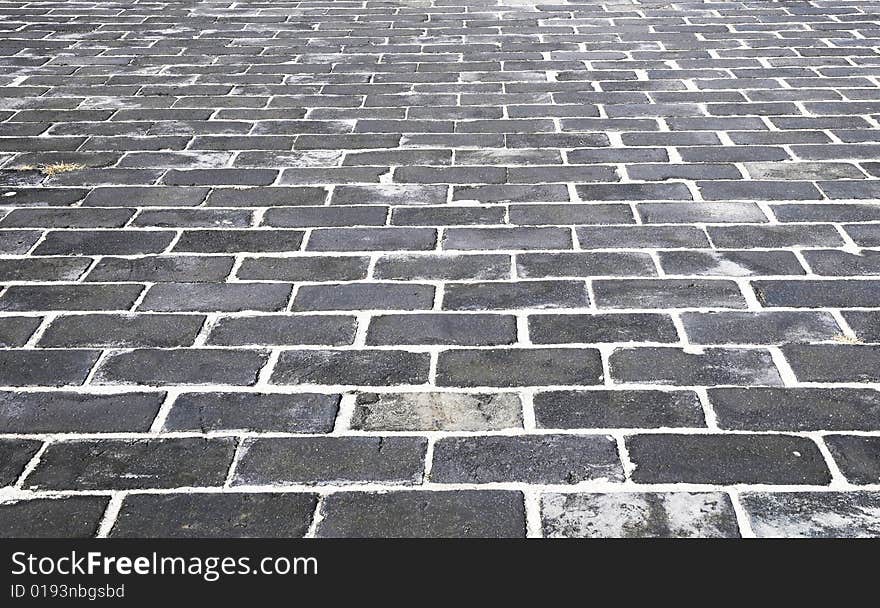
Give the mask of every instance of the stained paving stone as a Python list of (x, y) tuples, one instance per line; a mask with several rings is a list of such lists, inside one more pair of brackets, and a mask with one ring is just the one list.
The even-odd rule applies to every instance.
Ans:
[(541, 501), (542, 528), (545, 536), (551, 538), (735, 538), (740, 536), (735, 513), (729, 497), (722, 493), (621, 493), (600, 494), (545, 494)]
[(417, 392), (413, 393), (363, 393), (358, 395), (350, 424), (352, 429), (370, 431), (486, 431), (522, 427), (522, 403), (517, 395), (509, 393), (486, 394), (468, 393)]
[(833, 339), (842, 335), (840, 327), (832, 315), (824, 312), (788, 311), (782, 312), (711, 312), (707, 313), (685, 312), (680, 316), (690, 342), (696, 344), (767, 344), (806, 343)]
[(414, 484), (420, 482), (423, 475), (427, 440), (419, 437), (320, 437), (256, 439), (245, 443), (233, 479), (233, 485), (342, 484), (361, 482), (375, 482), (395, 484)]
[(123, 501), (118, 516), (109, 536), (113, 538), (240, 538), (302, 538), (308, 530), (317, 502), (317, 496), (312, 494), (286, 493), (190, 493), (186, 494), (137, 494), (127, 496)]
[(880, 505), (880, 492), (789, 492), (771, 493), (763, 492), (743, 494), (742, 499), (743, 506), (749, 517), (751, 527), (757, 537), (820, 538), (851, 538), (880, 536), (880, 523), (876, 515)]
[(614, 440), (608, 436), (540, 435), (536, 436), (487, 436), (442, 438), (435, 443), (430, 479), (439, 483), (468, 483), (521, 482), (545, 484), (573, 484), (593, 480), (622, 481), (623, 473)]
[(464, 490), (460, 491), (417, 491), (381, 493), (347, 492), (332, 494), (325, 499), (323, 506), (323, 517), (316, 530), (316, 537), (398, 538), (405, 537), (426, 538), (430, 537), (449, 538), (522, 538), (525, 534), (525, 517), (522, 494), (518, 492), (489, 490), (485, 491)]
[[(584, 480), (578, 494), (546, 495), (558, 506), (543, 535), (743, 536), (716, 486), (694, 493), (644, 486), (644, 479), (733, 485), (757, 535), (879, 535), (877, 497), (860, 489), (875, 474), (880, 326), (880, 176), (876, 69), (878, 18), (866, 5), (691, 3), (621, 5), (605, 1), (561, 5), (471, 0), (465, 8), (434, 0), (403, 8), (376, 2), (235, 2), (219, 9), (202, 0), (167, 7), (120, 0), (108, 11), (88, 3), (51, 7), (21, 2), (3, 16), (0, 78), (0, 427), (5, 441), (47, 442), (44, 489), (12, 493), (0, 507), (0, 535), (95, 536), (112, 490), (126, 492), (100, 529), (113, 535), (519, 536), (540, 534), (536, 484)], [(319, 508), (310, 493), (224, 489), (235, 450), (254, 455), (242, 463), (269, 485), (325, 484)], [(622, 433), (634, 447), (648, 442), (621, 494), (591, 487), (590, 475), (624, 480), (614, 441), (584, 433)], [(445, 470), (467, 480), (470, 465), (497, 486), (451, 490), (423, 474)], [(842, 473), (829, 493), (817, 441), (826, 442)], [(816, 494), (765, 494), (767, 482), (816, 485)], [(465, 446), (454, 463), (423, 462), (425, 454), (448, 455), (453, 444)], [(395, 440), (416, 448), (377, 456), (371, 446)], [(311, 470), (298, 457), (320, 443), (319, 458)], [(204, 441), (223, 457), (199, 458)], [(485, 445), (497, 446), (483, 471)], [(137, 450), (154, 444), (159, 458)], [(603, 445), (579, 451), (579, 440)]]
[(678, 427), (705, 427), (704, 415), (699, 397), (692, 391), (628, 390), (568, 390), (540, 392), (534, 396), (534, 411), (536, 423), (539, 428), (574, 429), (609, 428), (655, 428)]

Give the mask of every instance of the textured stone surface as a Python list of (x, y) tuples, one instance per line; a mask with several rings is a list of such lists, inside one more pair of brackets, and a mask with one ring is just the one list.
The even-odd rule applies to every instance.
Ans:
[[(724, 2), (467, 0), (116, 2), (0, 2), (0, 461), (0, 535), (380, 536), (665, 535), (880, 535), (876, 490), (880, 407), (880, 119), (878, 14), (871, 2)], [(304, 484), (321, 484), (319, 507)]]
[(735, 514), (729, 497), (722, 493), (681, 493), (550, 494), (544, 494), (541, 505), (543, 531), (545, 536), (553, 538), (609, 538), (660, 537), (687, 538), (691, 537), (710, 538), (739, 537), (739, 532)]

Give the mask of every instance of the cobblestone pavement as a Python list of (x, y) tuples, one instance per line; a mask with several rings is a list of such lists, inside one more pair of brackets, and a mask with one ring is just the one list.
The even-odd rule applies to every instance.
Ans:
[(622, 536), (880, 535), (880, 1), (823, 0), (534, 2), (529, 0), (77, 1), (0, 2), (0, 497), (0, 535), (71, 536)]

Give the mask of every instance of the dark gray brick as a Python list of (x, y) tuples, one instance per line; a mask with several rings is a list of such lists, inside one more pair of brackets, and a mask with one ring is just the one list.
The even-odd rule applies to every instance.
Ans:
[(582, 225), (629, 224), (636, 223), (630, 205), (620, 204), (608, 204), (594, 203), (592, 204), (561, 204), (555, 205), (547, 204), (511, 205), (509, 213), (511, 223), (523, 225), (558, 225), (563, 224)]
[(13, 486), (23, 472), (26, 466), (37, 453), (42, 445), (41, 441), (26, 439), (0, 439), (0, 487)]
[(388, 212), (387, 208), (383, 206), (352, 206), (348, 207), (301, 207), (273, 208), (268, 210), (263, 217), (262, 225), (278, 227), (303, 227), (356, 226), (360, 225), (369, 226), (381, 226), (385, 223)]
[(623, 280), (601, 279), (593, 282), (593, 291), (597, 306), (601, 308), (687, 308), (700, 307), (745, 308), (746, 302), (737, 284), (731, 281), (699, 279), (627, 279)]
[(103, 230), (101, 231), (50, 231), (34, 251), (34, 255), (127, 255), (151, 253), (159, 253), (165, 250), (175, 236), (174, 231), (149, 231)]
[(0, 317), (0, 347), (18, 347), (23, 346), (39, 326), (41, 322), (41, 317), (23, 317)]
[(222, 281), (232, 269), (233, 261), (232, 257), (210, 256), (146, 256), (136, 258), (102, 257), (89, 272), (85, 281), (102, 282), (120, 281), (131, 282), (212, 282)]
[(192, 345), (206, 318), (201, 315), (153, 315), (149, 314), (127, 315), (88, 314), (84, 315), (64, 315), (55, 319), (44, 332), (38, 342), (38, 346), (65, 347), (171, 347)]
[(561, 253), (527, 253), (516, 256), (517, 272), (521, 277), (530, 278), (576, 277), (593, 276), (652, 276), (657, 274), (652, 258), (646, 253), (636, 252), (619, 253), (615, 252), (563, 252)]
[(350, 284), (306, 285), (299, 288), (293, 302), (293, 310), (298, 311), (337, 310), (404, 310), (431, 309), (434, 299), (434, 287), (429, 285), (384, 283), (355, 283)]
[(101, 351), (89, 350), (0, 350), (0, 385), (9, 386), (49, 386), (82, 385)]
[(518, 492), (489, 490), (485, 491), (464, 490), (451, 492), (422, 491), (378, 493), (347, 492), (333, 494), (326, 498), (323, 507), (323, 517), (316, 531), (318, 537), (395, 538), (405, 537), (424, 538), (428, 537), (447, 538), (467, 537), (488, 538), (523, 537), (525, 533), (525, 517), (522, 494)]
[(263, 229), (259, 230), (239, 230), (225, 229), (223, 230), (185, 230), (174, 246), (172, 251), (179, 252), (220, 253), (297, 251), (302, 243), (304, 232), (292, 230)]
[(678, 342), (677, 331), (670, 317), (666, 315), (654, 314), (622, 313), (623, 314), (607, 314), (585, 315), (581, 314), (561, 315), (533, 315), (528, 318), (529, 336), (532, 342), (539, 344), (623, 342)]
[(844, 318), (856, 335), (859, 340), (866, 342), (880, 342), (880, 311), (852, 311), (843, 313)]
[(794, 344), (781, 347), (798, 380), (812, 382), (880, 382), (880, 346), (845, 344)]
[(282, 207), (320, 205), (324, 203), (328, 193), (323, 187), (257, 187), (255, 188), (216, 188), (212, 189), (205, 202), (206, 207)]
[(442, 351), (439, 356), (437, 370), (437, 384), (443, 386), (459, 386), (468, 387), (495, 386), (499, 387), (594, 384), (600, 384), (603, 375), (599, 351), (594, 349), (537, 348), (521, 349), (466, 349)]
[(228, 312), (247, 311), (277, 311), (285, 308), (290, 298), (292, 286), (285, 284), (251, 283), (160, 283), (150, 287), (146, 295), (138, 308), (141, 310), (167, 312), (184, 311), (224, 311)]
[(452, 228), (445, 231), (443, 242), (444, 249), (455, 250), (487, 250), (510, 249), (522, 250), (537, 249), (568, 249), (572, 247), (571, 231), (564, 228), (527, 228)]
[(358, 280), (366, 277), (369, 258), (356, 256), (337, 257), (333, 256), (303, 256), (278, 258), (269, 257), (245, 258), (237, 272), (236, 277), (243, 280), (313, 281), (339, 281)]
[(232, 438), (152, 438), (136, 440), (120, 439), (82, 440), (53, 443), (47, 448), (35, 469), (25, 480), (25, 487), (35, 489), (78, 490), (222, 486), (232, 459), (236, 444)]
[(869, 389), (856, 389), (843, 387), (827, 388), (758, 388), (725, 388), (709, 389), (708, 394), (721, 428), (741, 430), (779, 430), (800, 431), (823, 430), (875, 430), (880, 422), (880, 392)]
[(875, 305), (880, 297), (880, 281), (866, 280), (842, 280), (832, 281), (814, 280), (792, 281), (779, 280), (775, 281), (753, 281), (752, 286), (758, 300), (763, 306), (776, 307), (814, 308), (821, 307), (870, 307)]
[(444, 289), (443, 308), (449, 310), (477, 310), (531, 308), (552, 308), (583, 307), (589, 305), (589, 298), (584, 283), (576, 281), (525, 281), (521, 282), (497, 282), (449, 284)]
[(110, 534), (111, 537), (132, 538), (296, 538), (303, 537), (308, 530), (317, 502), (317, 497), (312, 494), (282, 493), (192, 493), (188, 494), (152, 494), (129, 495), (124, 500)]
[(705, 427), (704, 416), (699, 399), (695, 393), (687, 391), (632, 390), (580, 390), (576, 391), (553, 391), (537, 393), (534, 397), (535, 422), (539, 428), (575, 429), (592, 428), (650, 428), (673, 427)]
[(728, 434), (683, 435), (669, 434), (632, 435), (625, 439), (630, 458), (635, 466), (631, 479), (640, 483), (648, 483), (771, 484), (827, 485), (830, 481), (830, 475), (817, 446), (808, 438), (786, 435)]
[(270, 380), (275, 384), (287, 384), (356, 385), (379, 386), (410, 384), (424, 384), (428, 379), (429, 355), (425, 353), (385, 350), (289, 350), (281, 353)]
[(92, 258), (74, 257), (43, 257), (41, 258), (14, 258), (0, 259), (0, 280), (5, 281), (76, 281), (92, 263)]
[(95, 379), (98, 384), (133, 384), (156, 385), (183, 384), (216, 384), (251, 385), (255, 383), (259, 371), (268, 359), (266, 353), (253, 350), (196, 349), (138, 349), (110, 354), (102, 362)]
[(676, 248), (683, 247), (692, 248), (709, 247), (709, 242), (704, 231), (694, 226), (604, 226), (596, 227), (577, 228), (576, 232), (581, 248), (588, 249), (619, 248)]
[(880, 275), (880, 251), (865, 250), (857, 254), (839, 250), (819, 250), (815, 251), (804, 251), (804, 257), (815, 274), (827, 276), (839, 276)]
[(133, 392), (113, 394), (91, 394), (66, 391), (15, 392), (5, 391), (0, 393), (0, 433), (42, 433), (147, 432), (166, 395), (160, 392)]
[(223, 317), (212, 327), (207, 343), (230, 346), (251, 345), (293, 345), (297, 344), (340, 345), (351, 344), (354, 339), (356, 327), (356, 317), (325, 315), (262, 315), (250, 317)]
[(246, 441), (233, 480), (233, 485), (332, 484), (341, 484), (357, 482), (375, 482), (399, 484), (416, 484), (423, 479), (427, 439), (415, 437), (363, 437), (264, 438)]
[(230, 392), (226, 393), (183, 393), (176, 399), (164, 423), (164, 431), (199, 431), (203, 432), (235, 429), (251, 431), (301, 433), (324, 433), (332, 431), (341, 396), (312, 393), (284, 394), (277, 393)]
[(838, 435), (825, 436), (825, 441), (838, 467), (849, 482), (862, 485), (875, 484), (880, 480), (880, 437), (872, 436)]
[(677, 348), (665, 347), (620, 348), (612, 353), (609, 360), (611, 375), (615, 382), (634, 383), (651, 383), (677, 385), (780, 385), (782, 381), (769, 353), (761, 350), (713, 348), (705, 349), (699, 354), (693, 354)]
[(683, 313), (681, 318), (690, 342), (698, 344), (775, 344), (794, 343), (830, 340), (841, 336), (841, 330), (833, 316), (825, 312), (737, 312)]
[(662, 251), (658, 253), (661, 267), (667, 274), (680, 275), (724, 276), (729, 277), (764, 275), (802, 275), (806, 272), (795, 255), (790, 251)]
[(143, 290), (143, 285), (129, 284), (106, 284), (96, 285), (60, 284), (58, 285), (14, 285), (7, 287), (0, 298), (0, 311), (31, 311), (52, 310), (75, 311), (104, 310), (129, 310)]
[(493, 345), (508, 344), (516, 341), (517, 330), (515, 317), (508, 315), (456, 314), (408, 314), (406, 315), (386, 315), (374, 317), (370, 323), (367, 335), (367, 344), (376, 345), (418, 344)]
[(374, 277), (381, 279), (416, 280), (423, 279), (444, 279), (451, 280), (472, 279), (485, 280), (510, 278), (510, 256), (482, 254), (464, 255), (443, 253), (445, 254), (395, 254), (383, 255), (377, 260), (374, 270)]
[(348, 251), (429, 250), (434, 249), (436, 241), (436, 230), (427, 228), (412, 228), (396, 227), (394, 228), (338, 228), (318, 229), (312, 232), (306, 248), (309, 251), (328, 251), (333, 252)]
[(448, 437), (439, 439), (434, 446), (431, 480), (440, 483), (472, 483), (517, 482), (552, 484), (574, 484), (592, 480), (623, 481), (623, 470), (618, 457), (616, 444), (609, 436), (538, 435), (534, 436), (494, 436)]
[(413, 393), (363, 393), (358, 395), (350, 427), (357, 430), (376, 431), (483, 431), (522, 427), (522, 403), (517, 395), (509, 393), (481, 394), (464, 393), (417, 392)]
[(706, 229), (714, 245), (720, 248), (774, 248), (797, 247), (831, 247), (844, 245), (843, 239), (832, 225), (784, 225), (762, 226), (711, 226)]
[(0, 505), (0, 538), (88, 538), (94, 536), (106, 509), (109, 498), (102, 496), (71, 496), (62, 498), (41, 498), (26, 500), (11, 500)]

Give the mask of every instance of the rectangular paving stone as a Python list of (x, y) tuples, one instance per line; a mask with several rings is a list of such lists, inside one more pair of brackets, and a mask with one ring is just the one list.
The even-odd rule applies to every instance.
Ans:
[(162, 315), (144, 314), (124, 315), (102, 314), (84, 314), (82, 315), (63, 315), (56, 318), (43, 332), (38, 342), (40, 347), (159, 347), (157, 348), (191, 346), (206, 320), (204, 315)]
[(380, 437), (341, 437), (267, 438), (246, 440), (233, 479), (233, 485), (279, 485), (302, 484), (316, 485), (376, 482), (390, 484), (414, 484), (420, 482), (423, 477), (427, 440), (420, 437)]
[(602, 279), (593, 281), (593, 291), (597, 306), (601, 308), (691, 308), (705, 307), (726, 308), (746, 308), (746, 302), (737, 284), (731, 281), (698, 279), (627, 279), (623, 280)]
[(740, 536), (735, 512), (729, 496), (719, 492), (703, 493), (671, 492), (667, 493), (628, 493), (615, 493), (543, 494), (541, 501), (542, 529), (545, 537), (552, 538), (736, 538)]
[(365, 279), (370, 258), (358, 256), (330, 256), (318, 255), (316, 256), (278, 257), (245, 257), (237, 271), (236, 278), (243, 280), (309, 281), (345, 281)]
[(299, 288), (293, 300), (293, 311), (345, 310), (414, 310), (431, 308), (434, 300), (434, 287), (430, 285), (397, 283), (354, 283), (344, 284), (305, 285)]
[(615, 482), (623, 480), (623, 472), (618, 456), (615, 442), (608, 436), (543, 435), (521, 436), (491, 436), (445, 437), (435, 442), (430, 478), (436, 483), (470, 483), (519, 482), (549, 484), (576, 484), (587, 481), (601, 480)]
[(364, 385), (369, 386), (380, 386), (422, 384), (428, 382), (429, 354), (390, 350), (289, 350), (281, 353), (271, 377), (272, 384)]
[(825, 430), (875, 430), (880, 424), (880, 394), (877, 390), (841, 387), (827, 388), (788, 387), (781, 388), (750, 387), (746, 388), (709, 388), (708, 396), (721, 428), (740, 430), (777, 430), (800, 431)]
[(880, 524), (874, 514), (880, 506), (880, 492), (837, 492), (787, 492), (773, 493), (761, 492), (744, 494), (742, 498), (743, 506), (749, 517), (752, 530), (759, 537), (816, 538), (838, 538), (875, 537), (880, 535)]
[(507, 344), (517, 341), (516, 318), (510, 315), (456, 314), (419, 314), (385, 315), (373, 317), (370, 322), (366, 339), (368, 345), (420, 344), (491, 345)]
[(485, 280), (510, 278), (510, 256), (490, 254), (392, 254), (382, 255), (375, 263), (373, 274), (377, 279), (395, 279), (399, 280), (438, 279), (455, 280), (470, 279)]
[(25, 439), (0, 439), (0, 487), (13, 486), (24, 471), (27, 465), (37, 453), (42, 445), (41, 441)]
[(285, 308), (290, 298), (292, 286), (285, 284), (253, 283), (160, 283), (150, 287), (137, 309), (139, 310), (165, 312), (190, 311), (223, 311), (227, 312), (250, 311), (279, 311)]
[(507, 387), (516, 386), (577, 385), (600, 384), (603, 375), (599, 351), (595, 349), (553, 348), (512, 348), (508, 349), (465, 349), (444, 351), (439, 354), (436, 383), (440, 386), (478, 387), (483, 386)]
[(206, 392), (202, 393), (184, 393), (176, 398), (164, 423), (164, 431), (198, 431), (203, 432), (235, 429), (251, 431), (303, 433), (326, 433), (332, 431), (341, 396), (332, 394), (304, 393), (289, 394), (275, 393), (229, 392), (222, 393)]
[(129, 310), (143, 290), (143, 286), (139, 284), (93, 284), (87, 285), (77, 284), (31, 285), (20, 284), (8, 286), (0, 297), (0, 311), (60, 311)]
[(673, 434), (645, 434), (626, 437), (626, 444), (630, 459), (635, 466), (632, 479), (639, 483), (696, 483), (730, 485), (737, 484), (827, 485), (830, 481), (830, 475), (818, 447), (808, 438), (789, 435), (723, 434), (678, 435)]
[(179, 384), (226, 384), (248, 386), (256, 382), (258, 372), (266, 362), (268, 356), (264, 351), (251, 350), (211, 349), (192, 348), (188, 349), (137, 349), (109, 354), (100, 365), (94, 379), (97, 384), (140, 384), (157, 386)]
[(880, 478), (880, 437), (872, 436), (844, 435), (831, 435), (825, 437), (825, 442), (839, 469), (850, 483), (862, 485), (876, 484)]
[(522, 428), (522, 403), (517, 395), (510, 393), (433, 393), (362, 393), (358, 395), (351, 421), (351, 429), (369, 431), (486, 431), (510, 428)]
[(34, 255), (130, 255), (150, 253), (161, 253), (170, 245), (175, 236), (174, 231), (118, 230), (114, 231), (110, 230), (93, 231), (81, 230), (49, 231), (34, 251)]
[(307, 532), (317, 503), (317, 495), (300, 493), (189, 493), (185, 494), (136, 494), (126, 496), (109, 536), (113, 538), (300, 538)]
[(19, 316), (21, 317), (0, 317), (0, 347), (19, 347), (24, 345), (40, 325), (42, 319), (39, 317)]
[(799, 380), (810, 382), (880, 382), (880, 346), (870, 345), (838, 344), (793, 344), (782, 347), (783, 354)]
[(108, 394), (94, 394), (65, 391), (17, 392), (3, 390), (0, 394), (0, 433), (70, 433), (115, 432), (144, 432), (148, 431), (165, 397), (165, 392), (132, 392)]
[(855, 333), (858, 339), (864, 342), (880, 342), (880, 311), (852, 311), (843, 313), (843, 316), (849, 326)]
[(241, 230), (226, 229), (222, 230), (185, 230), (173, 247), (173, 252), (223, 253), (297, 251), (302, 243), (304, 232), (295, 230), (262, 229), (258, 230)]
[(338, 345), (351, 344), (354, 340), (357, 322), (355, 317), (330, 315), (262, 315), (245, 317), (223, 317), (212, 327), (208, 336), (207, 343), (213, 345), (237, 346), (250, 345), (295, 345), (299, 344)]
[(788, 311), (774, 312), (685, 312), (680, 316), (690, 342), (696, 344), (770, 344), (805, 343), (835, 339), (841, 336), (841, 330), (833, 316), (826, 312)]
[(537, 344), (628, 342), (678, 342), (678, 334), (670, 316), (658, 314), (622, 313), (621, 314), (569, 315), (560, 314), (532, 315), (528, 316), (528, 327), (530, 340)]
[(534, 413), (538, 428), (567, 429), (620, 428), (705, 427), (702, 407), (696, 394), (690, 391), (630, 390), (597, 390), (541, 391), (534, 396)]
[(526, 281), (516, 282), (451, 283), (445, 286), (443, 304), (444, 310), (477, 310), (535, 308), (581, 308), (589, 305), (589, 297), (585, 285), (578, 281)]
[(393, 228), (331, 228), (314, 230), (310, 236), (305, 250), (312, 251), (330, 251), (334, 252), (349, 251), (377, 251), (426, 250), (434, 249), (436, 241), (436, 233), (435, 229), (421, 228), (397, 227)]
[(568, 249), (572, 247), (571, 231), (564, 228), (523, 227), (521, 228), (451, 228), (444, 231), (442, 247), (448, 250), (502, 250), (506, 249), (521, 250), (544, 249)]
[(78, 490), (222, 486), (236, 446), (232, 438), (152, 438), (138, 440), (122, 439), (78, 440), (53, 443), (44, 452), (37, 466), (25, 480), (25, 488), (47, 490)]
[(603, 276), (655, 276), (657, 272), (653, 261), (649, 254), (641, 252), (562, 252), (558, 253), (525, 253), (516, 255), (517, 273), (522, 278), (541, 278)]
[(752, 281), (752, 286), (759, 302), (766, 307), (820, 308), (827, 307), (837, 308), (858, 307), (870, 307), (875, 305), (880, 295), (880, 281), (868, 280), (805, 280), (797, 281), (775, 280)]
[(705, 348), (698, 355), (678, 348), (666, 347), (617, 348), (609, 358), (611, 377), (615, 382), (632, 383), (652, 383), (684, 386), (697, 385), (705, 386), (720, 385), (780, 385), (782, 381), (768, 351), (755, 349)]
[(38, 386), (59, 386), (83, 384), (92, 368), (99, 358), (100, 350), (53, 350), (28, 350), (0, 350), (0, 385), (23, 387), (31, 385)]
[(675, 250), (658, 252), (660, 265), (667, 274), (676, 275), (718, 276), (734, 277), (770, 275), (805, 275), (806, 271), (792, 251), (713, 251)]
[(191, 283), (196, 282), (218, 282), (224, 280), (229, 274), (233, 266), (234, 258), (225, 256), (171, 255), (167, 256), (146, 256), (134, 258), (114, 257), (109, 256), (100, 258), (87, 274), (84, 280), (90, 282), (173, 282)]
[(334, 493), (326, 498), (323, 505), (323, 517), (317, 527), (316, 536), (320, 538), (348, 537), (363, 538), (522, 538), (525, 534), (525, 514), (521, 492), (490, 490), (459, 490), (455, 491), (416, 491), (377, 493), (355, 492)]
[(24, 500), (11, 500), (0, 504), (0, 538), (89, 538), (95, 535), (110, 498), (103, 496), (79, 496), (40, 498)]

